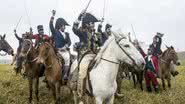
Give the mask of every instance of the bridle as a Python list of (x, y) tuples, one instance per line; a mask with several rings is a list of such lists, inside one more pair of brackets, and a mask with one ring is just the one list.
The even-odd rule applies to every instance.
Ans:
[(24, 39), (24, 41), (26, 41), (30, 43), (30, 45), (28, 51), (27, 51), (25, 56), (26, 58), (26, 62), (33, 62), (37, 60), (39, 58), (37, 57), (30, 61), (27, 60), (27, 57), (30, 52), (32, 48), (32, 41), (28, 39)]
[[(48, 49), (48, 53), (47, 51), (48, 55), (47, 53), (45, 60), (44, 58), (44, 61), (48, 59), (49, 55), (49, 51)], [(49, 46), (49, 49), (52, 48), (51, 47), (49, 43), (45, 42), (45, 44)]]
[[(11, 48), (13, 50), (7, 42), (7, 47), (9, 48), (0, 49), (0, 52), (3, 51), (6, 53), (2, 54), (4, 53), (0, 53), (0, 57), (1, 56), (5, 56), (10, 53), (8, 51), (10, 50), (7, 50)], [(5, 40), (4, 40), (5, 42), (7, 41)], [(3, 45), (4, 45), (4, 44), (3, 43)]]
[[(120, 44), (119, 44), (121, 40), (126, 39), (126, 37), (123, 37), (121, 38), (117, 41), (116, 42), (120, 49), (128, 56), (130, 60), (132, 60), (133, 63), (138, 69), (139, 67), (136, 63), (134, 59), (125, 51), (126, 50), (122, 48)], [(101, 59), (111, 63), (118, 64), (122, 63), (120, 62), (116, 62), (103, 58), (101, 58)]]
[[(168, 59), (164, 59), (164, 56), (161, 56), (160, 60), (165, 63), (168, 64), (170, 64), (171, 61), (173, 61), (173, 59), (170, 59), (170, 62), (168, 62)], [(170, 50), (165, 54), (167, 54), (166, 57), (169, 57)]]
[(27, 57), (31, 50), (32, 46), (32, 41), (28, 39), (23, 40), (31, 43), (27, 52), (26, 53), (26, 57)]
[[(0, 56), (6, 56), (7, 54), (7, 52), (3, 53), (5, 54), (0, 53)], [(1, 49), (0, 52), (2, 51)]]

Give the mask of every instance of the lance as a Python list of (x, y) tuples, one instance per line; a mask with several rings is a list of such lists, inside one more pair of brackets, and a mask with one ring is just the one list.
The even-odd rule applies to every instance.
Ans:
[(131, 25), (132, 29), (135, 39), (137, 39), (134, 29), (132, 23)]
[(15, 30), (16, 30), (22, 18), (22, 16), (21, 16), (18, 21), (16, 25)]

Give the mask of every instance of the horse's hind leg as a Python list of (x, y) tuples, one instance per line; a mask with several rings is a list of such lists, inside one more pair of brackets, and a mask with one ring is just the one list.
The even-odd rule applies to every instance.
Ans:
[(38, 103), (39, 99), (39, 95), (38, 97), (39, 92), (38, 88), (39, 90), (39, 78), (36, 78), (35, 85), (35, 93), (37, 101)]
[(31, 78), (27, 79), (29, 80), (29, 102), (31, 103), (32, 102), (32, 98), (33, 86), (33, 79)]

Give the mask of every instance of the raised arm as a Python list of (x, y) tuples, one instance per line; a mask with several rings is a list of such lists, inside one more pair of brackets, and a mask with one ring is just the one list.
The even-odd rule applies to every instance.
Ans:
[(141, 54), (144, 58), (147, 56), (141, 47), (139, 46), (138, 48)]
[(53, 36), (54, 34), (55, 36), (56, 31), (53, 25), (54, 18), (56, 11), (54, 9), (52, 12), (52, 16), (49, 23), (49, 26)]
[(81, 33), (80, 28), (79, 30), (79, 25), (80, 21), (78, 20), (74, 22), (72, 29), (75, 35), (79, 36)]
[(23, 39), (21, 38), (17, 35), (16, 30), (14, 30), (14, 34), (15, 36), (19, 41)]
[(81, 33), (81, 31), (79, 27), (80, 22), (85, 14), (85, 11), (83, 10), (78, 17), (78, 19), (74, 22), (73, 27), (72, 29), (75, 35), (79, 36)]

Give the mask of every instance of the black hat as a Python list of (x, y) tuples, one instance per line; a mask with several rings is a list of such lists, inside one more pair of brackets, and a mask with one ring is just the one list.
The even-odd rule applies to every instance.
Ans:
[(108, 24), (106, 24), (105, 29), (106, 31), (107, 29), (112, 27), (112, 25)]
[(43, 25), (38, 25), (37, 28), (39, 30), (43, 30)]
[(70, 26), (66, 21), (66, 20), (62, 18), (58, 18), (56, 22), (55, 27), (56, 28), (58, 29), (61, 25)]
[(99, 20), (93, 15), (89, 13), (86, 13), (82, 21), (82, 24), (87, 24), (91, 22), (93, 23), (98, 22), (100, 22), (100, 20)]

